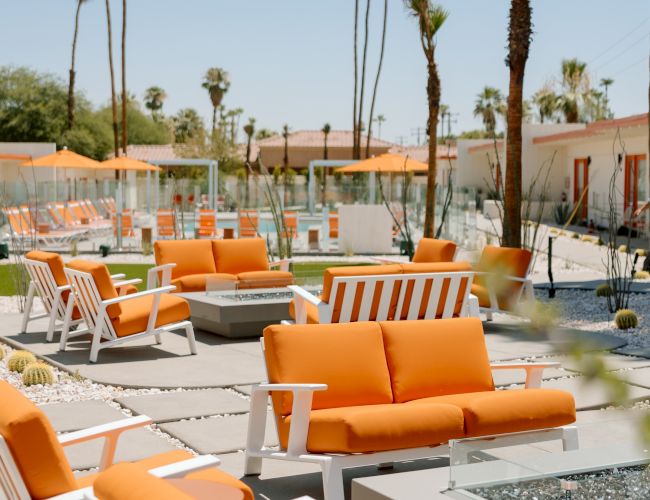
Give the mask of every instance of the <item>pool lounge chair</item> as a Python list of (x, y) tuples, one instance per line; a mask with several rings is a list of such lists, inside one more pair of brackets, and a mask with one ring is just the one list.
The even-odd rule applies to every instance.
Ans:
[(20, 240), (28, 240), (38, 242), (48, 247), (60, 247), (68, 244), (75, 239), (79, 239), (84, 236), (85, 231), (75, 230), (49, 230), (46, 232), (38, 232), (38, 226), (34, 224), (28, 207), (9, 207), (2, 210), (8, 221), (11, 237)]
[(239, 238), (258, 237), (259, 233), (258, 229), (259, 227), (259, 215), (257, 211), (241, 211), (239, 214)]
[(177, 222), (176, 214), (174, 210), (170, 209), (158, 209), (156, 216), (157, 238), (161, 239), (172, 238), (176, 238), (180, 233)]
[(217, 228), (217, 215), (215, 210), (207, 209), (199, 209), (196, 214), (196, 238), (204, 238), (213, 239), (223, 237), (223, 231)]

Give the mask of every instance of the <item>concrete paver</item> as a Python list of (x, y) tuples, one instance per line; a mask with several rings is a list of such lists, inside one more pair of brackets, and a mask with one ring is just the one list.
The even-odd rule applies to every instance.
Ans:
[(234, 387), (234, 389), (248, 396), (250, 396), (252, 392), (252, 388), (251, 385), (238, 385)]
[(645, 367), (647, 368), (643, 368), (632, 370), (628, 370), (620, 374), (624, 375), (629, 382), (634, 385), (646, 388), (650, 388), (650, 367)]
[(90, 400), (77, 402), (46, 404), (38, 406), (46, 415), (54, 428), (56, 432), (69, 432), (83, 429), (111, 422), (122, 419), (127, 417), (123, 413), (100, 400)]
[[(499, 387), (515, 384), (525, 384), (526, 376), (525, 370), (521, 369), (517, 370), (493, 370), (492, 373), (494, 384)], [(573, 376), (575, 373), (566, 371), (562, 369), (552, 368), (544, 369), (543, 376), (543, 380), (546, 380), (561, 377)]]
[(159, 423), (191, 418), (195, 418), (223, 414), (243, 413), (249, 411), (249, 402), (244, 398), (223, 389), (208, 389), (204, 390), (177, 392), (166, 392), (158, 394), (118, 398), (116, 402), (138, 414), (143, 414), (152, 418), (154, 422)]
[[(188, 420), (160, 424), (160, 429), (185, 443), (200, 454), (214, 454), (234, 452), (245, 448), (248, 422), (248, 415), (237, 415), (233, 416)], [(267, 417), (266, 436), (265, 443), (270, 446), (278, 444), (278, 440), (273, 417), (270, 413)]]
[[(608, 370), (624, 370), (650, 367), (650, 359), (633, 356), (629, 356), (617, 354), (603, 353), (598, 353), (599, 356), (605, 364)], [(568, 370), (579, 372), (584, 372), (584, 368), (573, 358), (567, 357), (561, 357), (556, 359), (564, 364), (562, 365)]]

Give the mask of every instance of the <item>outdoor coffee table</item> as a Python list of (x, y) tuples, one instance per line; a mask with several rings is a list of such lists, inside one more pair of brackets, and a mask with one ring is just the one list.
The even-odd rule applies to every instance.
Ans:
[[(283, 320), (290, 319), (289, 310), (289, 304), (293, 297), (293, 293), (286, 287), (262, 288), (253, 289), (180, 293), (176, 295), (186, 299), (189, 303), (191, 314), (191, 320), (195, 328), (231, 338), (254, 337), (261, 336), (264, 328), (269, 325), (279, 323)], [(320, 293), (319, 287), (306, 287), (313, 293)]]

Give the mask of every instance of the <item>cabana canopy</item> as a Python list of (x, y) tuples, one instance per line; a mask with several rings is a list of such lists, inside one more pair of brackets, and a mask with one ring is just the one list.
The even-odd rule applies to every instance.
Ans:
[(426, 172), (428, 168), (427, 164), (396, 154), (387, 153), (378, 156), (357, 162), (337, 169), (337, 172), (344, 173), (357, 173), (364, 172), (368, 173), (372, 172), (385, 173), (420, 172)]

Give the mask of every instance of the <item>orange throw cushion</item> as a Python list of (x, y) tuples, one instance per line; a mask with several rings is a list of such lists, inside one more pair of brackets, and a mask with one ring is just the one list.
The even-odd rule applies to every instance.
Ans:
[[(118, 297), (118, 293), (114, 286), (107, 266), (101, 263), (83, 260), (74, 260), (68, 263), (68, 267), (75, 270), (91, 274), (102, 300), (112, 299)], [(109, 318), (114, 319), (118, 317), (122, 311), (120, 303), (108, 306), (106, 310)]]
[(171, 240), (167, 241), (159, 240), (154, 243), (154, 250), (156, 265), (172, 263), (176, 263), (176, 265), (172, 270), (172, 280), (187, 275), (216, 273), (212, 249), (211, 242), (207, 240)]
[(170, 284), (178, 287), (174, 291), (175, 293), (184, 292), (191, 292), (206, 291), (207, 278), (232, 282), (236, 282), (237, 278), (235, 275), (223, 273), (212, 273), (208, 274), (200, 274), (188, 275), (175, 279), (171, 280)]
[(490, 365), (484, 339), (481, 321), (476, 318), (456, 318), (449, 319), (389, 322), (379, 322), (383, 334), (386, 356), (390, 372), (394, 401), (400, 403), (427, 397), (470, 392), (489, 391), (494, 389)]
[(0, 431), (10, 450), (31, 497), (37, 499), (52, 497), (76, 489), (76, 482), (68, 462), (54, 430), (44, 414), (30, 401), (8, 383), (0, 380)]
[[(464, 437), (463, 416), (462, 411), (457, 407), (445, 404), (415, 405), (383, 404), (315, 410), (311, 412), (307, 441), (307, 451), (315, 453), (363, 453), (431, 446), (446, 442), (451, 439)], [(290, 424), (291, 416), (285, 418), (285, 424)]]
[[(318, 324), (319, 322), (318, 308), (314, 305), (308, 302), (305, 302), (305, 305), (307, 317), (307, 324)], [(295, 301), (293, 298), (289, 304), (289, 314), (291, 318), (295, 321), (296, 320)]]
[(417, 263), (452, 262), (456, 251), (456, 244), (452, 241), (429, 238), (422, 238), (418, 244), (412, 260), (413, 262)]
[(291, 272), (275, 270), (269, 270), (265, 271), (252, 271), (239, 273), (237, 276), (239, 283), (238, 287), (241, 289), (256, 288), (264, 288), (285, 287), (294, 284), (294, 278)]
[(245, 239), (236, 239), (214, 240), (212, 242), (216, 272), (223, 273), (237, 274), (252, 271), (269, 271), (269, 265), (265, 240), (261, 238), (247, 238)]
[[(153, 300), (153, 296), (145, 296), (128, 300), (122, 303), (122, 313), (116, 318), (112, 319), (113, 326), (118, 337), (123, 337), (145, 331), (148, 325), (149, 315), (152, 308)], [(190, 315), (190, 310), (188, 302), (182, 298), (168, 294), (161, 294), (155, 327), (186, 320)]]
[(412, 401), (409, 405), (416, 406), (420, 404), (450, 404), (460, 407), (464, 414), (466, 435), (471, 436), (479, 436), (517, 432), (561, 426), (573, 423), (576, 419), (575, 401), (571, 394), (564, 391), (552, 389), (512, 389), (506, 390), (459, 394), (428, 398)]
[(93, 484), (93, 493), (100, 500), (137, 500), (147, 498), (154, 498), (158, 500), (190, 500), (194, 497), (178, 489), (170, 482), (150, 474), (134, 463), (121, 463), (112, 466), (97, 476)]
[(489, 286), (495, 290), (500, 310), (510, 310), (515, 306), (513, 298), (517, 296), (522, 287), (522, 283), (506, 280), (504, 276), (512, 276), (521, 278), (525, 277), (532, 258), (531, 252), (525, 249), (502, 247), (486, 246), (476, 267), (477, 271), (491, 273), (493, 276), (476, 275), (473, 283), (484, 287)]

